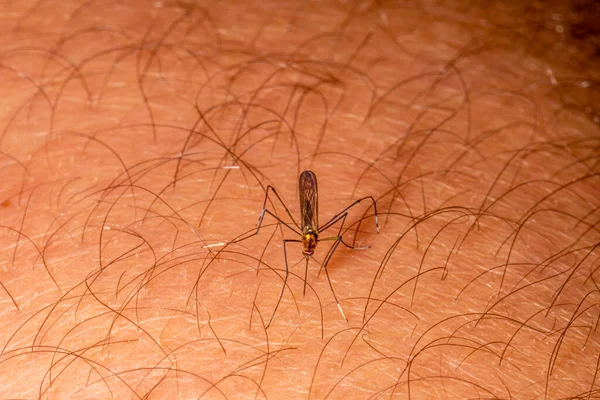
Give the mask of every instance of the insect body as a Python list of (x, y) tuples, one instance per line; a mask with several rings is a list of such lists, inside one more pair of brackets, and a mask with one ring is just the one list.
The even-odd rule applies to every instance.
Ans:
[[(319, 225), (318, 218), (318, 188), (316, 176), (314, 172), (307, 170), (301, 173), (299, 179), (299, 196), (301, 216), (301, 225), (296, 222), (276, 191), (271, 185), (267, 186), (263, 207), (258, 220), (256, 231), (234, 241), (238, 242), (259, 233), (265, 214), (269, 214), (282, 224), (297, 234), (300, 239), (284, 239), (283, 243), (286, 272), (280, 296), (270, 321), (267, 326), (269, 326), (283, 296), (289, 273), (286, 245), (290, 243), (302, 243), (302, 253), (306, 260), (304, 283), (304, 294), (306, 289), (308, 262), (314, 253), (317, 244), (321, 241), (335, 241), (326, 255), (322, 265), (327, 277), (333, 296), (342, 315), (346, 318), (336, 296), (327, 270), (327, 266), (333, 254), (340, 243), (351, 249), (365, 249), (351, 246), (343, 241), (342, 232), (345, 220), (350, 209), (365, 200), (371, 200), (373, 205), (376, 229), (379, 233), (378, 217), (376, 203), (372, 195), (357, 200), (334, 216), (323, 225)], [(285, 222), (266, 208), (267, 201), (269, 197), (269, 190), (273, 193), (281, 204), (292, 221), (293, 226)], [(330, 228), (340, 221), (340, 225), (337, 235), (323, 238), (319, 238), (319, 234)]]

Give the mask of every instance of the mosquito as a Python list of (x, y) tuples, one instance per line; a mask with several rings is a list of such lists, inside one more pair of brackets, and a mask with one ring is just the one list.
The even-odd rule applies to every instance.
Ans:
[[(308, 264), (309, 260), (313, 255), (319, 242), (324, 241), (335, 241), (326, 256), (322, 265), (334, 298), (340, 312), (347, 322), (346, 317), (336, 295), (328, 273), (327, 266), (333, 254), (340, 243), (349, 248), (359, 250), (369, 248), (352, 246), (344, 242), (342, 232), (346, 218), (350, 209), (365, 200), (371, 200), (373, 205), (376, 229), (379, 234), (378, 214), (375, 200), (371, 195), (358, 199), (328, 220), (325, 224), (319, 226), (318, 213), (318, 188), (316, 174), (308, 169), (299, 174), (299, 195), (301, 224), (297, 223), (273, 186), (268, 184), (262, 210), (256, 224), (256, 231), (234, 242), (238, 242), (258, 234), (263, 223), (265, 214), (269, 214), (280, 223), (298, 235), (300, 239), (284, 239), (283, 244), (285, 264), (285, 277), (279, 298), (272, 316), (274, 316), (282, 299), (289, 273), (286, 245), (290, 243), (302, 243), (302, 253), (305, 258), (305, 271), (303, 295), (306, 291)], [(273, 193), (292, 221), (294, 226), (288, 224), (266, 208), (270, 190)], [(340, 221), (340, 225), (337, 235), (323, 238), (319, 238), (319, 235)]]

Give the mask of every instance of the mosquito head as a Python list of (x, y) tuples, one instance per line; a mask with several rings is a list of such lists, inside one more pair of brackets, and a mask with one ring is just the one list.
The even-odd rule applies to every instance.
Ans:
[(303, 248), (302, 252), (307, 258), (313, 254), (318, 242), (318, 235), (314, 230), (309, 228), (304, 232), (302, 236), (302, 240)]

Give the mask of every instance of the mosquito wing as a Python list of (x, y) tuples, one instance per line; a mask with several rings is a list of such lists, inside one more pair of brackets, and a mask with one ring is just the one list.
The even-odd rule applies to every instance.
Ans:
[(318, 234), (318, 190), (316, 174), (309, 170), (307, 170), (302, 172), (299, 178), (299, 195), (301, 215), (301, 229), (304, 234), (309, 228)]

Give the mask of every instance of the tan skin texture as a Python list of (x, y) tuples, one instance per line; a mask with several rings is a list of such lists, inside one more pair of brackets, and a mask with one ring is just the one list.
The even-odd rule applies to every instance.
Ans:
[[(190, 4), (182, 2), (9, 2), (0, 11), (0, 168), (0, 398), (88, 399), (239, 398), (295, 399), (444, 398), (598, 398), (599, 332), (599, 195), (597, 63), (593, 47), (573, 35), (586, 15), (561, 5), (482, 7), (461, 2), (412, 4), (384, 2), (255, 2)], [(376, 235), (372, 208), (364, 202), (351, 210), (342, 232), (347, 243), (371, 248), (355, 251), (340, 245), (327, 268), (347, 321), (341, 316), (321, 265), (332, 242), (320, 242), (310, 263), (304, 297), (304, 259), (299, 242), (286, 245), (290, 274), (276, 313), (285, 270), (282, 239), (301, 239), (267, 214), (259, 234), (235, 244), (228, 243), (253, 230), (269, 183), (274, 186), (295, 219), (299, 219), (297, 179), (303, 169), (315, 170), (319, 180), (320, 224), (357, 199), (372, 194), (379, 205), (381, 233)], [(289, 223), (284, 207), (272, 196), (266, 208)]]

